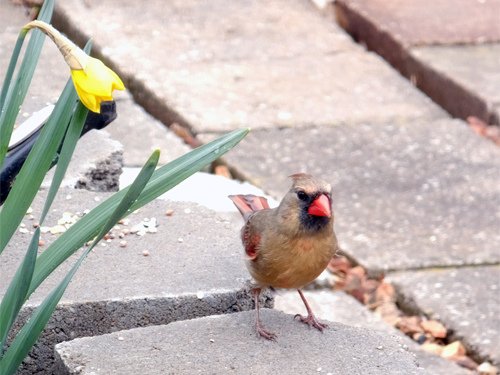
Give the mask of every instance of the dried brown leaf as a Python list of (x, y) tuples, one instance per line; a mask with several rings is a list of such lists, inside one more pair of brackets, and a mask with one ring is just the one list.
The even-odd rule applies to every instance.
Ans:
[(404, 333), (408, 335), (411, 335), (415, 333), (422, 332), (423, 332), (423, 329), (420, 323), (421, 323), (421, 318), (417, 316), (404, 316), (406, 317), (401, 317), (401, 318), (396, 326), (399, 329)]
[(427, 352), (432, 353), (437, 355), (441, 355), (443, 348), (444, 347), (435, 343), (430, 342), (426, 342), (420, 346), (420, 348)]
[(466, 350), (462, 343), (461, 342), (457, 340), (445, 346), (443, 349), (441, 356), (445, 358), (451, 358), (460, 357), (466, 355)]
[(438, 338), (445, 338), (447, 335), (447, 331), (446, 327), (439, 322), (435, 320), (425, 320), (421, 322), (421, 325), (425, 332), (426, 332), (432, 335), (433, 337)]
[(332, 258), (328, 265), (328, 270), (333, 273), (336, 274), (343, 273), (341, 274), (345, 274), (349, 271), (348, 270), (352, 268), (352, 264), (350, 262), (345, 256), (340, 256)]

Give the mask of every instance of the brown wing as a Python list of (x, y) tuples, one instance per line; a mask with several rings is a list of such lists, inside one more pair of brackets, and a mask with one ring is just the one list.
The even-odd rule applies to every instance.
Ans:
[(253, 260), (257, 258), (257, 251), (261, 238), (260, 234), (253, 229), (252, 225), (248, 221), (251, 216), (255, 212), (270, 208), (266, 198), (253, 195), (232, 195), (228, 197), (231, 199), (242, 215), (246, 222), (242, 230), (241, 236), (245, 251), (249, 259)]

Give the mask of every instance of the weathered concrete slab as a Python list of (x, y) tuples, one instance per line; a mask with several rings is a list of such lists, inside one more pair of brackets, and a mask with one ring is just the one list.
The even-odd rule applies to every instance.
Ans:
[(424, 311), (427, 315), (440, 319), (446, 326), (453, 330), (455, 336), (459, 338), (476, 353), (481, 357), (493, 360), (496, 364), (500, 364), (500, 340), (499, 336), (500, 318), (500, 266), (489, 266), (453, 269), (431, 269), (418, 272), (404, 272), (392, 274), (388, 277), (400, 290), (402, 298), (401, 303), (408, 308)]
[[(209, 2), (191, 1), (164, 2), (156, 0), (148, 2), (147, 9), (135, 1), (101, 2), (86, 6), (79, 1), (66, 1), (59, 4), (58, 21), (67, 33), (83, 40), (92, 35), (96, 47), (129, 81), (135, 97), (150, 112), (165, 123), (178, 122), (192, 127), (196, 132), (229, 130), (239, 126), (258, 128), (277, 126), (331, 125), (335, 123), (410, 119), (419, 118), (432, 119), (445, 116), (443, 112), (390, 68), (378, 57), (357, 47), (338, 27), (323, 17), (307, 2), (239, 2), (222, 0)], [(102, 20), (107, 14), (113, 14), (113, 28)], [(137, 14), (136, 22), (130, 23), (129, 14)]]
[[(500, 115), (492, 106), (498, 94), (489, 97), (483, 88), (485, 80), (493, 79), (492, 86), (498, 73), (483, 79), (482, 67), (491, 72), (489, 66), (498, 62), (498, 50), (494, 44), (485, 44), (483, 48), (474, 45), (486, 42), (498, 42), (500, 38), (500, 27), (498, 20), (500, 5), (497, 1), (459, 1), (439, 0), (424, 6), (418, 2), (347, 0), (340, 0), (335, 3), (335, 7), (338, 23), (357, 40), (382, 56), (414, 84), (452, 115), (464, 119), (470, 116), (478, 117), (487, 123), (500, 124)], [(412, 47), (437, 44), (458, 44), (453, 48), (445, 49), (427, 49), (431, 52), (425, 60), (419, 57), (418, 48), (414, 54)], [(449, 55), (451, 51), (459, 57), (447, 64), (452, 74), (445, 69), (441, 69), (444, 55)], [(464, 71), (473, 75), (478, 84), (463, 84)], [(434, 51), (437, 55), (434, 63)], [(467, 43), (472, 46), (463, 46)]]
[[(160, 148), (162, 152), (160, 159), (160, 164), (164, 164), (190, 150), (188, 147), (161, 123), (146, 112), (134, 102), (129, 92), (115, 92), (117, 104), (118, 118), (106, 128), (112, 137), (124, 145), (124, 163), (128, 166), (142, 166), (149, 156), (154, 148)], [(24, 105), (21, 110), (18, 123), (22, 122), (34, 112), (39, 110), (48, 104), (56, 102), (66, 82), (70, 76), (68, 67), (62, 58), (60, 52), (50, 40), (46, 40), (38, 65)], [(29, 21), (25, 15), (23, 7), (15, 6), (10, 1), (0, 2), (0, 79), (3, 80), (20, 28)]]
[[(21, 108), (17, 123), (21, 123), (33, 113), (48, 105), (56, 102), (66, 83), (70, 76), (70, 72), (69, 68), (62, 58), (56, 46), (46, 38), (38, 64), (24, 104)], [(21, 6), (14, 6), (11, 1), (0, 2), (0, 82), (2, 83), (17, 39), (20, 31), (23, 26), (30, 21), (25, 12), (25, 8)], [(25, 46), (28, 43), (29, 37), (25, 39)], [(24, 55), (21, 53), (19, 65)]]
[(106, 128), (112, 138), (117, 140), (123, 144), (124, 148), (124, 165), (130, 167), (142, 167), (145, 163), (153, 151), (157, 148), (161, 150), (159, 165), (165, 164), (186, 153), (192, 149), (164, 125), (145, 111), (142, 107), (135, 103), (129, 91), (125, 92), (116, 92), (115, 96), (118, 118)]
[(338, 0), (340, 4), (366, 16), (374, 21), (383, 32), (392, 35), (405, 45), (454, 44), (480, 43), (496, 41), (500, 41), (500, 26), (498, 22), (498, 16), (500, 12), (500, 5), (499, 1), (438, 0), (423, 4), (417, 1), (379, 0)]
[[(105, 333), (123, 329), (154, 324), (165, 324), (178, 319), (188, 319), (200, 316), (232, 312), (253, 308), (252, 297), (247, 294), (245, 283), (249, 277), (244, 265), (239, 234), (229, 222), (219, 218), (214, 212), (193, 204), (156, 201), (130, 216), (130, 223), (113, 230), (116, 237), (98, 246), (88, 257), (68, 288), (61, 303), (44, 332), (42, 340), (28, 362), (26, 373), (33, 373), (44, 369), (45, 373), (51, 373), (49, 360), (53, 352), (51, 344), (72, 338)], [(90, 208), (109, 195), (73, 189), (62, 189), (45, 226), (53, 228), (65, 211), (71, 216)], [(19, 232), (3, 253), (0, 268), (0, 294), (2, 296), (24, 253), (31, 235)], [(30, 299), (24, 313), (40, 303), (45, 295), (60, 281), (75, 259), (73, 258), (46, 280)], [(157, 222), (157, 233), (145, 233), (142, 237), (131, 233), (119, 239), (120, 234), (149, 219), (148, 223), (152, 223), (154, 217)], [(46, 232), (41, 237), (46, 244), (40, 248), (42, 252), (56, 236)], [(39, 201), (33, 207), (33, 214), (36, 218), (42, 209)], [(24, 223), (27, 231), (32, 231), (34, 221), (27, 218)], [(269, 306), (270, 300), (264, 302)]]
[[(371, 312), (367, 308), (352, 297), (343, 292), (336, 292), (329, 290), (323, 290), (319, 291), (305, 291), (304, 293), (316, 316), (323, 320), (331, 321), (351, 326), (377, 330), (386, 335), (397, 335), (401, 336), (401, 342), (405, 345), (415, 354), (418, 365), (424, 369), (430, 374), (466, 375), (471, 373), (470, 372), (454, 363), (429, 353), (420, 350), (417, 344), (398, 330), (386, 323), (377, 315)], [(295, 291), (280, 291), (275, 295), (274, 302), (274, 308), (288, 314), (306, 314), (304, 306), (297, 292)]]
[(500, 234), (498, 230), (500, 221), (500, 150), (494, 144), (477, 136), (461, 121), (447, 120), (431, 122), (417, 122), (395, 125), (357, 124), (318, 129), (276, 129), (265, 131), (253, 131), (227, 157), (228, 162), (266, 191), (277, 197), (283, 196), (291, 184), (286, 176), (299, 171), (320, 175), (330, 181), (334, 188), (333, 204), (336, 215), (336, 229), (341, 247), (371, 271), (429, 267), (442, 265), (491, 264), (499, 261)]
[[(107, 131), (103, 130), (91, 130), (82, 137), (77, 144), (73, 156), (61, 185), (62, 186), (74, 188), (81, 188), (93, 191), (118, 191), (119, 187), (119, 179), (122, 172), (123, 158), (123, 146), (118, 142), (112, 139)], [(42, 184), (42, 188), (49, 188), (54, 174), (55, 168), (51, 169)]]
[(256, 336), (253, 329), (254, 317), (252, 312), (210, 317), (173, 323), (168, 325), (129, 330), (92, 338), (84, 338), (59, 344), (56, 348), (62, 373), (99, 374), (119, 373), (124, 374), (140, 373), (149, 375), (170, 373), (174, 374), (211, 373), (268, 374), (276, 373), (299, 374), (311, 373), (328, 374), (424, 374), (423, 370), (418, 368), (411, 353), (407, 352), (395, 338), (367, 329), (356, 328), (334, 323), (323, 334), (295, 321), (293, 317), (273, 310), (263, 310), (262, 319), (268, 327), (278, 334), (278, 342), (265, 341)]
[[(500, 95), (498, 88), (500, 85), (500, 73), (498, 69), (500, 65), (500, 44), (491, 44), (459, 46), (427, 46), (410, 49), (411, 54), (421, 61), (423, 64), (427, 65), (439, 74), (447, 77), (468, 91), (473, 92), (485, 102), (489, 111), (494, 111), (493, 107), (500, 105)], [(500, 118), (500, 116), (496, 120), (497, 124)]]

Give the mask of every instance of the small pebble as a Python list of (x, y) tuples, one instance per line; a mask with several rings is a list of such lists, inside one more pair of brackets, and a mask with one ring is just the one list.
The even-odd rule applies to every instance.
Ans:
[(30, 206), (27, 211), (26, 213), (29, 214), (31, 214), (33, 211), (32, 207)]
[(150, 255), (149, 251), (148, 250), (144, 250), (142, 253), (142, 255), (146, 257)]
[(45, 245), (45, 241), (43, 240), (39, 240), (38, 245), (41, 247)]
[(210, 339), (209, 341), (210, 343), (214, 343), (216, 341), (214, 339)]
[(127, 241), (123, 240), (121, 242), (120, 240), (119, 246), (122, 247), (126, 247), (127, 245)]
[(382, 350), (383, 348), (383, 346), (377, 346), (376, 349), (378, 350)]
[(165, 213), (166, 216), (172, 216), (174, 214), (174, 210), (172, 209), (168, 209)]
[(183, 241), (183, 238), (180, 238), (179, 236), (178, 241), (180, 243), (184, 242)]
[(186, 208), (185, 210), (184, 208), (184, 213), (189, 214), (191, 213), (191, 209), (190, 208)]
[(94, 201), (99, 202), (101, 200), (100, 197), (96, 196), (95, 198), (94, 196)]
[(25, 234), (29, 233), (29, 231), (25, 228), (19, 228), (19, 232)]
[(22, 224), (21, 222), (20, 227), (25, 228), (26, 226), (23, 222)]
[(124, 341), (124, 337), (120, 336), (116, 339), (118, 339), (118, 341)]
[(68, 200), (72, 199), (72, 196), (68, 194), (68, 196), (67, 194), (65, 198), (67, 199), (65, 200)]

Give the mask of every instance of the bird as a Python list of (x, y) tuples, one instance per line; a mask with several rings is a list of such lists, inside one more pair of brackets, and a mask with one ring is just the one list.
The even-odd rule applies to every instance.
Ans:
[(296, 314), (294, 318), (321, 331), (328, 326), (317, 320), (301, 289), (321, 274), (337, 251), (338, 245), (333, 225), (334, 221), (332, 206), (332, 187), (328, 182), (305, 173), (297, 173), (290, 176), (293, 184), (276, 208), (270, 208), (266, 198), (253, 195), (233, 195), (229, 196), (243, 217), (245, 223), (241, 230), (241, 238), (245, 253), (245, 262), (248, 270), (254, 281), (252, 289), (255, 304), (256, 316), (255, 327), (258, 335), (266, 339), (275, 341), (277, 336), (265, 328), (260, 320), (259, 307), (259, 295), (264, 288), (276, 288), (297, 289), (307, 311), (307, 316)]

